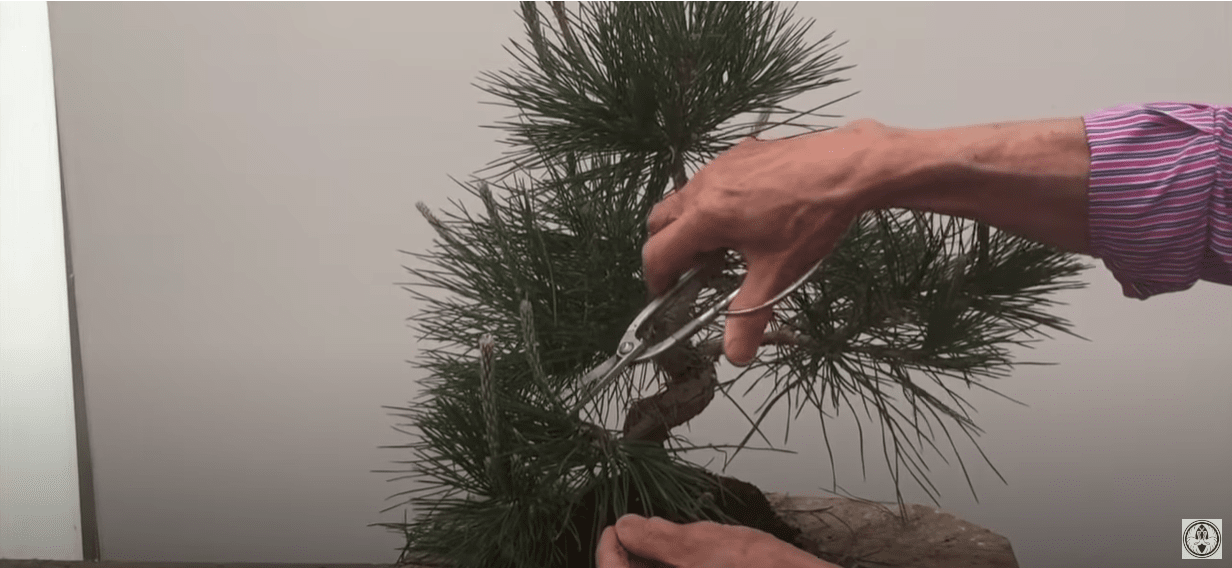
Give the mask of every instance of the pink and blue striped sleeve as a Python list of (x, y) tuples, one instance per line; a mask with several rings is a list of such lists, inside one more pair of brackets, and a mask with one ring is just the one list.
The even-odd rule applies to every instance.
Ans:
[(1083, 117), (1092, 158), (1088, 193), (1090, 252), (1102, 261), (1122, 286), (1125, 297), (1144, 299), (1157, 294), (1187, 290), (1200, 280), (1232, 285), (1232, 107), (1165, 102), (1140, 105), (1124, 105), (1095, 112)]

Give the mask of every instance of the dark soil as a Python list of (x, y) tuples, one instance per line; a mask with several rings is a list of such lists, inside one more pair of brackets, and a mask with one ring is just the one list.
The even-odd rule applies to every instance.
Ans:
[[(800, 547), (796, 540), (800, 531), (783, 522), (771, 506), (762, 491), (752, 484), (729, 477), (712, 475), (718, 482), (723, 490), (716, 496), (716, 503), (721, 510), (738, 524), (766, 532), (794, 546)], [(599, 533), (594, 530), (594, 522), (596, 506), (596, 493), (592, 491), (583, 496), (572, 517), (572, 524), (577, 532), (578, 540), (568, 530), (558, 539), (556, 546), (566, 551), (565, 565), (556, 568), (589, 568), (593, 565)], [(683, 522), (687, 520), (674, 518), (648, 505), (639, 494), (633, 493), (630, 498), (626, 512), (646, 516), (658, 516), (676, 522)], [(609, 509), (599, 525), (600, 530), (615, 523), (618, 517)]]

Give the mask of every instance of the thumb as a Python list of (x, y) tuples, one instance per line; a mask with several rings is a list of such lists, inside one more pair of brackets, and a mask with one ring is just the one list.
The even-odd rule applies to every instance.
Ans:
[(683, 527), (659, 517), (646, 518), (635, 514), (626, 514), (618, 519), (615, 525), (615, 531), (623, 548), (632, 554), (642, 558), (670, 565), (680, 564), (685, 550), (692, 544), (682, 537)]
[(596, 564), (597, 568), (631, 568), (630, 564), (630, 560), (624, 548), (619, 544), (616, 533), (615, 527), (607, 527), (602, 534), (596, 552)]
[[(791, 283), (782, 261), (775, 257), (750, 257), (748, 261), (748, 270), (740, 291), (730, 306), (729, 310), (740, 310), (752, 308), (764, 304), (772, 299)], [(773, 316), (773, 306), (768, 306), (760, 310), (746, 314), (730, 315), (726, 316), (724, 351), (728, 361), (737, 366), (747, 366), (755, 356), (764, 336), (765, 329)]]

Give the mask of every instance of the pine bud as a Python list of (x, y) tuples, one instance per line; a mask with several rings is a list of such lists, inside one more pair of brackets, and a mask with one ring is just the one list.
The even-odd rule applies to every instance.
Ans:
[(432, 212), (423, 202), (417, 202), (416, 207), (424, 218), (426, 219), (432, 228), (436, 231), (439, 236), (449, 242), (453, 243), (452, 235), (442, 222)]
[(479, 340), (480, 358), (480, 378), (481, 412), (485, 422), (486, 437), (489, 448), (489, 455), (486, 462), (489, 477), (494, 487), (503, 489), (504, 470), (502, 462), (499, 457), (501, 449), (499, 440), (500, 426), (497, 408), (495, 379), (494, 375), (495, 349), (494, 341), (491, 335), (486, 334)]
[(534, 326), (533, 309), (529, 299), (524, 298), (520, 305), (520, 317), (525, 350), (532, 373), (532, 377), (543, 394), (548, 397), (552, 392), (542, 365), (538, 350), (538, 342)]
[(479, 180), (476, 185), (478, 194), (488, 213), (490, 223), (497, 229), (499, 238), (504, 241), (505, 237), (499, 211), (493, 194), (487, 182), (483, 180)]

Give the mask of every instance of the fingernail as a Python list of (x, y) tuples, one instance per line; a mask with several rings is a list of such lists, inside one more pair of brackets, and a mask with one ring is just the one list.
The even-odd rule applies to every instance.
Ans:
[(645, 520), (645, 518), (639, 515), (632, 513), (628, 513), (623, 515), (618, 519), (618, 523), (622, 521), (635, 519), (640, 520)]

